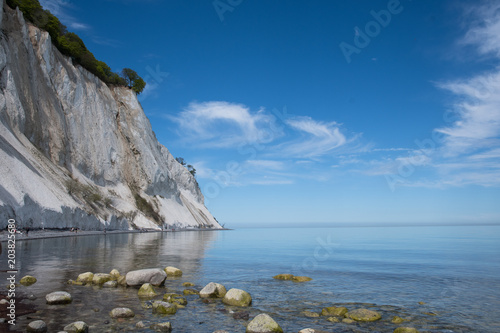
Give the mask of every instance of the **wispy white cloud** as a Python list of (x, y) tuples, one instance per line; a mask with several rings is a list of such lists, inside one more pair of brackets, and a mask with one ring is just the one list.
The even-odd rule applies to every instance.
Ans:
[(298, 138), (281, 144), (277, 147), (284, 155), (294, 157), (308, 157), (312, 158), (324, 155), (345, 144), (346, 144), (347, 140), (345, 135), (341, 133), (339, 124), (335, 122), (320, 122), (315, 120), (310, 117), (296, 117), (285, 121), (290, 128), (300, 132), (301, 136)]
[(85, 23), (79, 22), (71, 15), (67, 11), (75, 7), (70, 1), (62, 0), (40, 0), (40, 4), (41, 4), (43, 8), (48, 10), (57, 17), (58, 17), (60, 21), (64, 24), (68, 26), (69, 30), (76, 30), (78, 31), (91, 29), (91, 27)]
[(184, 139), (191, 143), (196, 143), (199, 147), (210, 148), (236, 148), (244, 144), (261, 143), (270, 142), (283, 133), (277, 130), (271, 132), (268, 127), (272, 121), (271, 117), (265, 113), (263, 109), (253, 112), (245, 105), (220, 101), (212, 101), (210, 102), (192, 102), (181, 112), (176, 117), (170, 117), (173, 121), (177, 122)]

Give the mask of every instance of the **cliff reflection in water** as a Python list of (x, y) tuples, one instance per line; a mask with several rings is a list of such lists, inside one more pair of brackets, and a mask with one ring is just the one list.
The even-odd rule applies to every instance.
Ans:
[[(47, 288), (48, 284), (64, 282), (70, 279), (75, 279), (80, 273), (88, 271), (108, 273), (114, 268), (118, 269), (122, 275), (131, 270), (146, 268), (163, 268), (167, 266), (174, 266), (180, 268), (184, 273), (184, 277), (198, 278), (198, 273), (205, 251), (217, 237), (217, 232), (209, 231), (203, 231), (187, 232), (163, 232), (112, 234), (92, 236), (69, 237), (23, 241), (17, 241), (17, 262), (20, 276), (28, 274), (35, 276), (39, 282), (37, 286)], [(4, 259), (5, 253), (0, 256)]]

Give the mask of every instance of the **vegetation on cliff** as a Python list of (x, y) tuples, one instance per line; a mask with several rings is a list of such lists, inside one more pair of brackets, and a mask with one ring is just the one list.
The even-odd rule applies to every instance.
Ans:
[(146, 85), (145, 81), (133, 70), (126, 68), (122, 71), (121, 77), (118, 73), (113, 72), (109, 66), (105, 63), (96, 59), (92, 53), (87, 49), (84, 43), (79, 36), (72, 32), (67, 32), (67, 27), (62, 24), (57, 17), (53, 15), (50, 11), (43, 9), (38, 0), (7, 0), (7, 4), (14, 9), (18, 6), (25, 18), (36, 26), (48, 32), (51, 37), (53, 43), (59, 50), (63, 54), (70, 57), (77, 63), (100, 78), (104, 82), (111, 85), (127, 86), (139, 94), (143, 91)]

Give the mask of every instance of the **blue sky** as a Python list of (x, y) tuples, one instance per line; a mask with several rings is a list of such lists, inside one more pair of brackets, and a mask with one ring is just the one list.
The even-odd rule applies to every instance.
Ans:
[(127, 67), (134, 69), (149, 83), (140, 100), (158, 138), (175, 156), (181, 156), (197, 168), (197, 177), (209, 208), (220, 222), (233, 227), (251, 224), (330, 223), (500, 223), (500, 3), (493, 1), (412, 1), (408, 0), (310, 1), (218, 0), (214, 1), (108, 0), (93, 1), (43, 0), (42, 5), (57, 15), (69, 30), (78, 33), (94, 55), (117, 71)]

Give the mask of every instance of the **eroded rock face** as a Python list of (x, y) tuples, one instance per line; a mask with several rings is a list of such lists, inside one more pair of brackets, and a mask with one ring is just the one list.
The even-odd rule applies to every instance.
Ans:
[[(53, 46), (49, 34), (27, 23), (20, 12), (13, 10), (3, 1), (4, 6), (0, 21), (0, 115), (0, 168), (5, 171), (0, 190), (0, 229), (4, 229), (9, 218), (16, 218), (17, 228), (68, 228), (75, 227), (85, 230), (129, 229), (134, 227), (160, 229), (164, 226), (175, 227), (198, 227), (221, 228), (204, 205), (204, 199), (195, 179), (187, 169), (177, 162), (167, 149), (158, 142), (134, 92), (126, 87), (110, 87), (80, 66), (76, 66)], [(143, 199), (157, 215), (150, 214), (136, 203)]]

